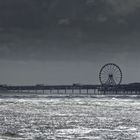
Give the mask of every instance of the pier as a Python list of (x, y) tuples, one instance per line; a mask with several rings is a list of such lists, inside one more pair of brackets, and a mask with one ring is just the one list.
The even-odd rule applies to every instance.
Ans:
[(57, 94), (87, 94), (98, 95), (113, 94), (134, 95), (132, 94), (136, 95), (140, 94), (140, 84), (138, 83), (131, 83), (133, 84), (128, 84), (112, 86), (93, 85), (44, 85), (26, 86), (15, 86), (1, 85), (0, 87), (0, 91), (6, 92), (29, 93), (39, 93), (43, 94), (47, 93), (52, 94), (56, 93)]
[(68, 94), (72, 95), (75, 94), (98, 95), (114, 94), (127, 95), (139, 95), (140, 93), (140, 83), (121, 84), (122, 80), (122, 72), (118, 65), (112, 63), (108, 63), (102, 67), (99, 73), (99, 79), (101, 84), (93, 85), (94, 84), (89, 85), (85, 84), (80, 84), (64, 85), (47, 85), (41, 84), (30, 86), (26, 85), (22, 86), (14, 86), (4, 85), (0, 85), (0, 90), (1, 92), (22, 93), (34, 93), (39, 94), (37, 93), (46, 94)]

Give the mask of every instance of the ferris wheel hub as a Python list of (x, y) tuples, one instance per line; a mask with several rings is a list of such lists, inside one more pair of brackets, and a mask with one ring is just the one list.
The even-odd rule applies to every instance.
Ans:
[(109, 74), (109, 78), (112, 78), (114, 76), (111, 74)]

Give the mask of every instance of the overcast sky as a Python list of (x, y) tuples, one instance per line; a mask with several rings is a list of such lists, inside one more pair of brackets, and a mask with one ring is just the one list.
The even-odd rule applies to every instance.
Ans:
[(139, 19), (140, 11), (140, 0), (0, 0), (0, 75), (1, 83), (12, 84), (34, 84), (38, 83), (53, 84), (69, 84), (74, 82), (83, 83), (99, 83), (98, 74), (100, 69), (105, 63), (112, 62), (118, 64), (121, 68), (124, 76), (123, 81), (124, 83), (133, 82), (140, 82), (140, 66), (139, 62), (140, 58), (139, 51), (140, 53), (140, 17)]

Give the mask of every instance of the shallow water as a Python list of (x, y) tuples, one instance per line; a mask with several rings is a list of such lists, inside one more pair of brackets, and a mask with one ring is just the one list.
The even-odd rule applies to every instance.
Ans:
[(0, 140), (36, 140), (140, 140), (140, 100), (128, 98), (124, 99), (116, 98), (58, 98), (47, 98), (44, 96), (39, 96), (39, 98), (26, 98), (8, 97), (0, 99)]

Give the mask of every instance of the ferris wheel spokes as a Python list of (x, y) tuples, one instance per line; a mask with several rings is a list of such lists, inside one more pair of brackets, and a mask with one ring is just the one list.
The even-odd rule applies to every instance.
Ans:
[(105, 65), (101, 68), (99, 75), (99, 79), (102, 85), (110, 85), (114, 86), (115, 85), (119, 85), (122, 81), (122, 74), (121, 70), (117, 65), (112, 63), (109, 63)]

